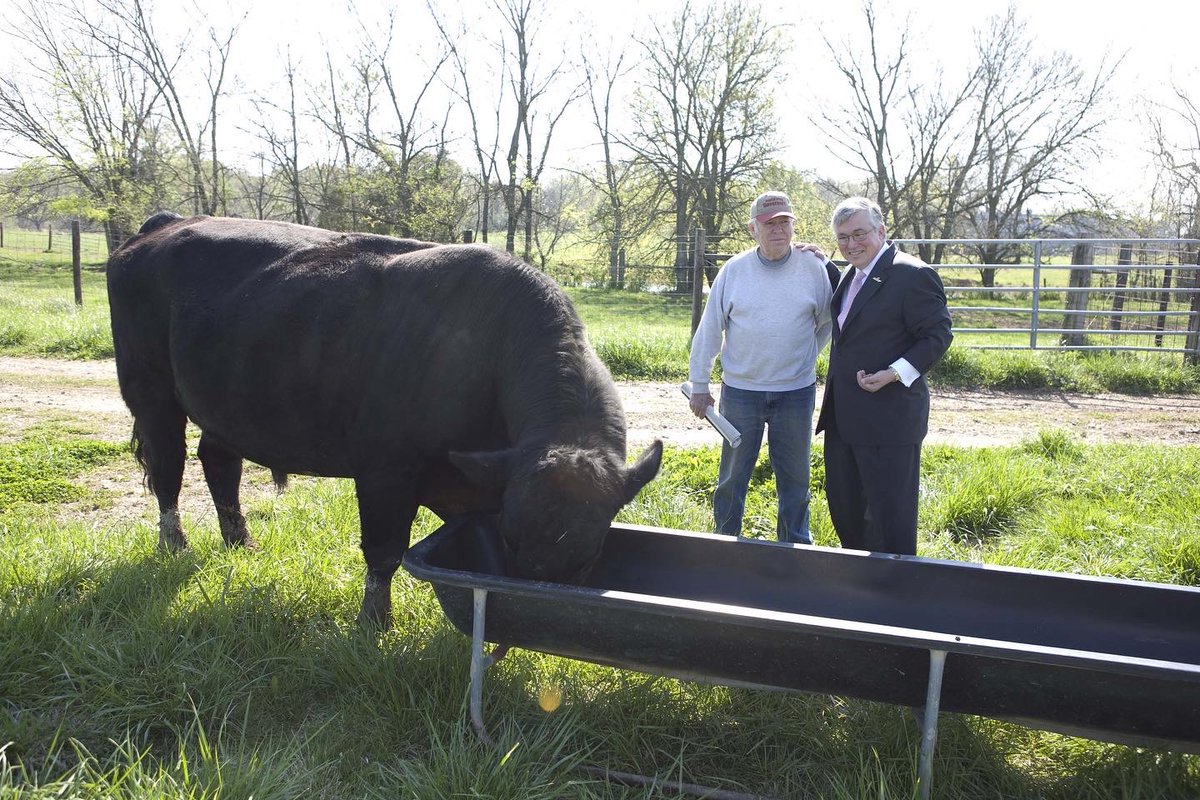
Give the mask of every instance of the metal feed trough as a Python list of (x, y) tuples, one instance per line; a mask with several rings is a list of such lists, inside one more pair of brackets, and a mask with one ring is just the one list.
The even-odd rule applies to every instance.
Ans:
[(713, 683), (841, 695), (924, 709), (919, 775), (922, 795), (928, 797), (939, 710), (1005, 719), (1027, 726), (1123, 744), (1200, 753), (1200, 588), (1195, 588), (769, 542), (632, 525), (613, 525), (598, 561), (584, 586), (506, 578), (494, 518), (478, 516), (453, 519), (410, 549), (403, 562), (410, 574), (430, 582), (448, 619), (472, 640), (471, 711), (477, 732), (487, 740), (481, 710), (483, 673), (492, 660), (482, 652), (486, 641), (637, 671)]

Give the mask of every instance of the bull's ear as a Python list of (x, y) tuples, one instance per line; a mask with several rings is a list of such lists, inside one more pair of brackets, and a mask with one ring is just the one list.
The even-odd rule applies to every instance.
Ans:
[(511, 472), (511, 465), (514, 453), (512, 449), (480, 452), (449, 452), (449, 459), (468, 479), (472, 484), (484, 488), (502, 489), (508, 482)]
[(624, 502), (629, 503), (643, 487), (656, 476), (660, 468), (663, 452), (663, 445), (661, 440), (655, 440), (642, 454), (634, 464), (627, 469), (625, 479), (625, 497)]

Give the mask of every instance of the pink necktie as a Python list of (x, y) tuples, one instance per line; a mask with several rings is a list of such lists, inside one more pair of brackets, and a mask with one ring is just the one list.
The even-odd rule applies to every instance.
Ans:
[(864, 281), (866, 273), (861, 270), (855, 269), (856, 273), (842, 301), (838, 319), (838, 326), (839, 330), (844, 328), (845, 320), (854, 300)]

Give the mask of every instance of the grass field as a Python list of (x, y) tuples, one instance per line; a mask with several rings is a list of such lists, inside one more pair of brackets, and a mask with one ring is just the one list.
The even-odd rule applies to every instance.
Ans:
[[(260, 552), (225, 551), (212, 513), (188, 520), (194, 548), (182, 555), (160, 555), (152, 512), (128, 520), (112, 513), (112, 498), (97, 478), (133, 468), (122, 442), (97, 441), (82, 419), (0, 431), (0, 631), (0, 798), (144, 800), (163, 798), (568, 798), (618, 800), (678, 797), (674, 792), (607, 785), (579, 770), (589, 764), (778, 797), (871, 800), (914, 797), (918, 732), (907, 710), (844, 698), (703, 686), (516, 650), (488, 673), (484, 715), (500, 746), (493, 750), (475, 740), (467, 716), (469, 642), (447, 624), (428, 586), (399, 571), (395, 588), (397, 624), (383, 634), (365, 635), (353, 622), (363, 591), (356, 508), (348, 481), (297, 478), (286, 494), (253, 502), (247, 512)], [(1200, 584), (1200, 447), (1087, 446), (1047, 430), (1018, 446), (988, 449), (930, 448), (923, 467), (921, 555), (1192, 585)], [(944, 714), (935, 755), (935, 798), (1146, 799), (1200, 797), (1200, 757), (1103, 744), (964, 715)], [(668, 450), (663, 474), (619, 517), (626, 522), (705, 530), (716, 449)], [(751, 487), (747, 527), (756, 536), (771, 531), (775, 498), (764, 462)], [(818, 544), (835, 543), (824, 504), (818, 447), (813, 522)], [(539, 697), (559, 693), (563, 703), (551, 714), (540, 709)], [(422, 511), (417, 536), (430, 532), (437, 520)]]

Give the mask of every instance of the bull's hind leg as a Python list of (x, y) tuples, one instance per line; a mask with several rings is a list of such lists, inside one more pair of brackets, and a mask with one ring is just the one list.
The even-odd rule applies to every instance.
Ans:
[(144, 469), (147, 485), (156, 498), (159, 512), (159, 549), (177, 551), (187, 547), (187, 540), (181, 524), (178, 505), (186, 454), (185, 443), (186, 416), (172, 396), (162, 399), (157, 403), (149, 402), (130, 405), (134, 415), (134, 427), (133, 440), (135, 457)]
[(417, 509), (416, 496), (411, 483), (367, 484), (361, 478), (355, 483), (361, 528), (361, 542), (366, 568), (363, 604), (357, 621), (364, 627), (388, 627), (391, 621), (391, 591), (392, 579), (408, 547), (411, 528)]
[(249, 534), (241, 509), (239, 492), (243, 469), (243, 461), (240, 456), (215, 440), (211, 436), (202, 433), (197, 452), (217, 512), (222, 538), (227, 546), (241, 546), (253, 548), (257, 545)]

